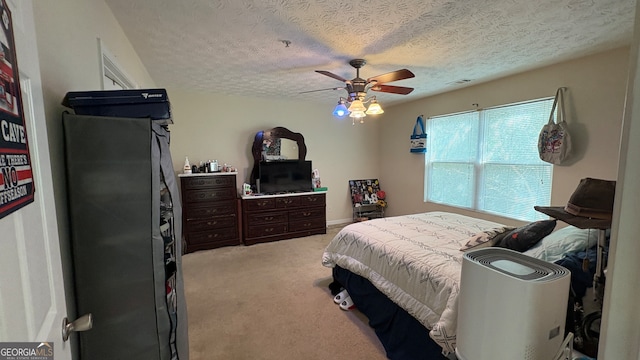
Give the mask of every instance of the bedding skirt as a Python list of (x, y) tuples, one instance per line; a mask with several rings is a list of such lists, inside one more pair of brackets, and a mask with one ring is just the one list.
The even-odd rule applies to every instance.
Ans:
[(392, 360), (445, 360), (449, 359), (442, 354), (442, 348), (429, 337), (429, 330), (411, 315), (388, 298), (366, 279), (336, 265), (333, 269), (333, 279), (345, 288), (356, 305), (357, 309), (367, 317), (370, 325), (374, 330), (384, 347), (388, 358)]

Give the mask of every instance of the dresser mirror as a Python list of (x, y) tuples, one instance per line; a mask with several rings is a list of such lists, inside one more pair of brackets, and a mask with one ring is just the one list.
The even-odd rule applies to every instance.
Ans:
[(252, 154), (254, 161), (254, 165), (251, 174), (250, 180), (251, 184), (255, 184), (255, 181), (258, 176), (260, 161), (295, 160), (305, 160), (307, 149), (302, 134), (293, 132), (286, 128), (282, 127), (276, 127), (271, 129), (257, 132), (252, 147)]
[(263, 147), (261, 156), (261, 160), (264, 161), (292, 160), (296, 160), (299, 158), (298, 147), (297, 142), (293, 140), (284, 138), (276, 138), (274, 139), (263, 139)]

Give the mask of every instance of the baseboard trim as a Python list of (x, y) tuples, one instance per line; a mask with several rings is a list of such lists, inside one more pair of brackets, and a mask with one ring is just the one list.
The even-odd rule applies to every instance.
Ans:
[(342, 225), (350, 223), (354, 222), (353, 221), (353, 219), (349, 218), (345, 219), (342, 219), (327, 221), (327, 226), (338, 225)]

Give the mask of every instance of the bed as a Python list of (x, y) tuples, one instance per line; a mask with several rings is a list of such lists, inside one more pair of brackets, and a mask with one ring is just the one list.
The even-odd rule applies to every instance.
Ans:
[[(556, 225), (555, 220), (546, 220), (532, 223), (517, 229), (498, 223), (453, 213), (441, 212), (425, 213), (377, 219), (351, 224), (342, 229), (327, 246), (322, 258), (322, 264), (333, 269), (334, 279), (347, 289), (355, 304), (369, 319), (385, 348), (390, 359), (447, 359), (441, 355), (454, 354), (456, 343), (457, 306), (463, 251), (478, 246), (495, 246), (495, 241), (487, 241), (497, 234), (509, 234), (514, 231), (520, 231), (520, 240), (527, 240), (526, 251), (543, 260), (580, 248), (582, 243), (572, 240), (566, 242), (570, 245), (556, 246), (557, 241), (546, 243), (539, 241), (549, 235)], [(404, 329), (389, 332), (393, 322), (403, 323), (402, 327), (410, 326), (411, 331)], [(409, 340), (399, 339), (410, 334), (421, 344), (407, 344)], [(589, 247), (597, 239), (588, 235)], [(414, 347), (411, 351), (404, 347)]]

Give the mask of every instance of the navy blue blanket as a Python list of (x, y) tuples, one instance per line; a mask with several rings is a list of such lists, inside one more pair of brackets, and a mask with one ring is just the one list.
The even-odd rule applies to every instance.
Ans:
[(333, 270), (333, 278), (346, 289), (357, 308), (361, 312), (368, 318), (369, 324), (374, 330), (386, 350), (387, 357), (392, 360), (448, 360), (442, 353), (442, 348), (429, 337), (429, 331), (412, 316), (382, 293), (366, 279), (349, 271), (336, 266)]

